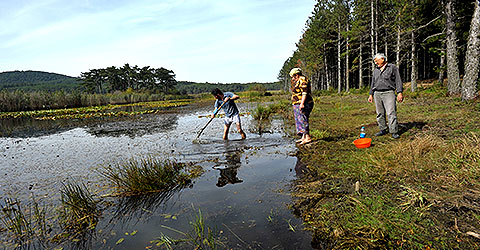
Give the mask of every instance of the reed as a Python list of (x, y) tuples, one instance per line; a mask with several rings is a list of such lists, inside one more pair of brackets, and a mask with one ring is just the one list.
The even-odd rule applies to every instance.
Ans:
[(271, 116), (278, 113), (281, 114), (287, 112), (290, 105), (290, 103), (285, 101), (279, 101), (281, 102), (277, 102), (267, 105), (268, 106), (259, 105), (253, 110), (252, 115), (253, 118), (258, 121), (262, 121), (269, 120)]
[(49, 233), (53, 230), (47, 217), (47, 206), (41, 206), (32, 196), (32, 203), (24, 207), (19, 200), (6, 198), (1, 206), (0, 204), (1, 214), (0, 221), (6, 232), (10, 234), (12, 242), (18, 247), (41, 246), (47, 242)]
[(95, 200), (90, 192), (84, 184), (68, 183), (62, 183), (63, 186), (61, 190), (61, 199), (60, 222), (64, 229), (75, 232), (82, 232), (88, 229), (94, 229), (96, 226), (102, 211), (98, 207), (98, 201)]
[(206, 249), (213, 250), (218, 249), (219, 245), (225, 247), (223, 242), (219, 238), (219, 232), (206, 225), (205, 220), (200, 209), (198, 209), (198, 214), (196, 214), (190, 223), (191, 228), (190, 232), (185, 233), (181, 231), (165, 226), (161, 226), (181, 235), (181, 238), (175, 239), (162, 233), (160, 237), (159, 237), (149, 243), (153, 243), (158, 247), (162, 246), (168, 249), (175, 249), (175, 247), (180, 247), (183, 245), (187, 245), (191, 246), (191, 249), (208, 250)]
[(175, 99), (183, 99), (188, 98), (188, 96), (174, 95), (168, 95), (144, 92), (136, 92), (128, 91), (122, 92), (118, 91), (113, 93), (103, 94), (90, 94), (82, 92), (73, 92), (57, 91), (53, 92), (39, 91), (31, 92), (2, 90), (0, 93), (0, 112), (11, 112), (53, 109), (74, 108), (95, 106), (133, 103), (170, 100)]
[(111, 181), (121, 195), (139, 195), (153, 192), (166, 191), (185, 186), (191, 183), (191, 179), (200, 174), (200, 172), (195, 172), (187, 173), (187, 164), (178, 162), (174, 160), (149, 158), (137, 160), (132, 159), (125, 163), (107, 166), (101, 174)]

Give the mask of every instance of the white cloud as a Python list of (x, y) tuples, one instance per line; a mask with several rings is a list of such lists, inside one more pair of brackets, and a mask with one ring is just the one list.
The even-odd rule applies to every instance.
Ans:
[(314, 5), (314, 0), (290, 1), (267, 0), (259, 1), (172, 0), (168, 1), (116, 1), (115, 6), (96, 1), (50, 1), (21, 2), (5, 7), (9, 15), (0, 17), (0, 71), (13, 70), (41, 70), (76, 76), (91, 69), (112, 66), (121, 66), (126, 63), (142, 66), (163, 67), (174, 70), (179, 80), (218, 82), (231, 82), (274, 81), (284, 61), (291, 55), (300, 36), (305, 23)]

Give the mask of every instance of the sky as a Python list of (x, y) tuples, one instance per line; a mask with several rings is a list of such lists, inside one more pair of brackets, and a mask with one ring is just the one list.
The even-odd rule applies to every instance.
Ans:
[(18, 70), (31, 70), (51, 72), (78, 77), (82, 72), (113, 66), (121, 67), (126, 64), (173, 70), (178, 81), (224, 83), (275, 82), (285, 60), (292, 55), (303, 32), (307, 20), (314, 8), (315, 0), (115, 0), (0, 0), (0, 72)]

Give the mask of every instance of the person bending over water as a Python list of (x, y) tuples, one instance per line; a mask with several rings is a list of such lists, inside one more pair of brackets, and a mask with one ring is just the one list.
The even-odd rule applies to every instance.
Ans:
[(216, 98), (214, 107), (215, 107), (214, 113), (210, 116), (213, 118), (217, 109), (221, 106), (225, 113), (224, 124), (224, 130), (223, 139), (228, 141), (228, 135), (229, 129), (232, 123), (237, 123), (237, 129), (243, 139), (245, 139), (246, 135), (242, 129), (241, 126), (239, 111), (234, 101), (235, 100), (239, 99), (239, 96), (231, 92), (227, 92), (223, 93), (220, 89), (216, 88), (210, 93)]

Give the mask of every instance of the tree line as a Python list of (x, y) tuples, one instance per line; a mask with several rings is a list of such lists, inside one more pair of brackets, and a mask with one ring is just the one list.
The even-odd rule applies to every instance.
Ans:
[(294, 67), (301, 67), (309, 78), (314, 90), (326, 90), (335, 89), (339, 92), (344, 91), (348, 92), (351, 88), (362, 88), (369, 86), (374, 65), (373, 56), (378, 53), (385, 53), (389, 62), (399, 66), (402, 80), (411, 83), (410, 90), (415, 92), (418, 80), (437, 78), (439, 82), (444, 83), (445, 75), (448, 79), (447, 90), (450, 95), (461, 95), (463, 100), (470, 100), (477, 96), (479, 73), (480, 43), (479, 39), (480, 29), (480, 12), (478, 0), (460, 1), (455, 0), (318, 0), (292, 55), (285, 62), (277, 77), (286, 90), (290, 86), (289, 70)]
[(210, 93), (213, 89), (218, 88), (223, 91), (237, 92), (250, 91), (250, 90), (262, 92), (270, 90), (280, 90), (282, 86), (278, 82), (266, 83), (260, 83), (256, 82), (248, 83), (231, 83), (227, 84), (217, 83), (200, 83), (184, 81), (178, 81), (176, 88), (180, 93), (185, 94), (191, 94)]
[(136, 65), (132, 67), (128, 63), (123, 66), (118, 68), (113, 66), (102, 69), (93, 69), (87, 72), (82, 72), (80, 76), (82, 81), (81, 85), (90, 93), (109, 93), (117, 91), (126, 91), (127, 89), (138, 90), (147, 90), (159, 93), (167, 94), (175, 90), (176, 81), (174, 71), (163, 68), (151, 68), (150, 66), (140, 67)]

